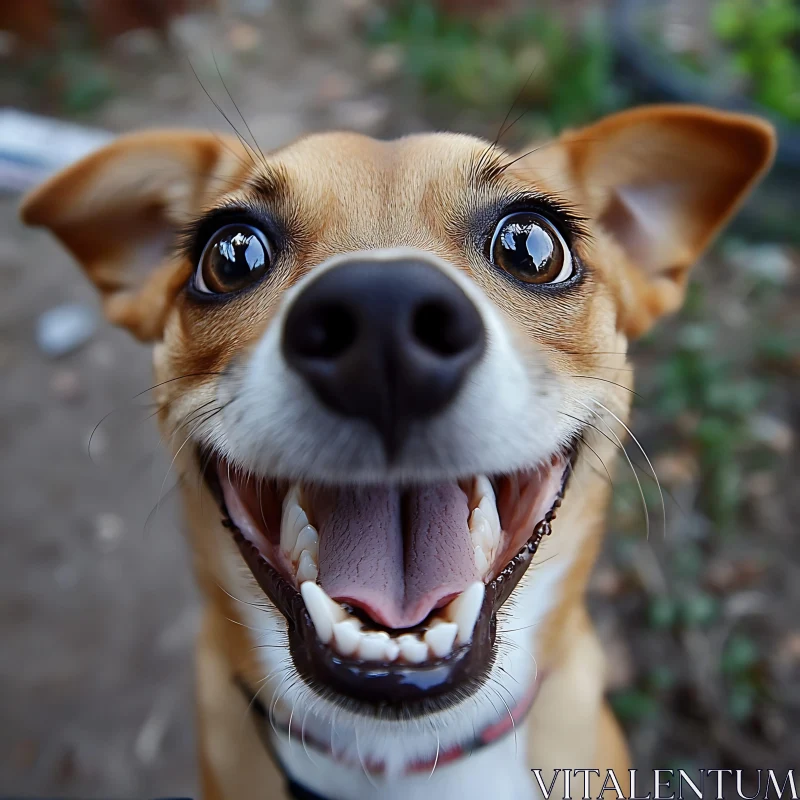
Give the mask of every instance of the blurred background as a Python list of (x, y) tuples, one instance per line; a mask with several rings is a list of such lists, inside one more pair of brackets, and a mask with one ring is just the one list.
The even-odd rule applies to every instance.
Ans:
[(624, 459), (617, 466), (607, 543), (591, 584), (591, 609), (608, 649), (612, 698), (640, 768), (796, 768), (800, 744), (800, 462), (795, 444), (800, 422), (800, 222), (800, 4), (795, 0), (438, 0), (25, 0), (0, 0), (0, 523), (0, 792), (109, 797), (196, 792), (192, 691), (192, 643), (199, 616), (170, 471), (151, 417), (149, 352), (100, 320), (94, 295), (69, 258), (44, 233), (23, 229), (14, 214), (22, 189), (116, 133), (154, 125), (228, 129), (215, 103), (243, 130), (233, 97), (262, 148), (273, 148), (311, 130), (345, 127), (385, 138), (424, 129), (447, 128), (494, 138), (507, 114), (515, 123), (502, 140), (512, 149), (628, 105), (659, 100), (701, 102), (766, 114), (780, 127), (781, 147), (774, 170), (747, 208), (696, 270), (685, 309), (632, 348), (639, 391), (632, 426), (666, 490), (666, 532), (654, 477), (636, 443), (626, 443), (646, 496), (652, 531), (648, 541), (639, 489)]

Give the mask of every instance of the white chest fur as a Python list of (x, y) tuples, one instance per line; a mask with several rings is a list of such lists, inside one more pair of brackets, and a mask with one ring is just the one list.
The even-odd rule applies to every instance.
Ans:
[(283, 736), (276, 743), (276, 751), (286, 770), (304, 787), (332, 800), (485, 800), (492, 797), (512, 798), (516, 800), (533, 800), (539, 796), (529, 770), (525, 763), (526, 743), (524, 729), (518, 729), (516, 740), (510, 735), (451, 764), (438, 766), (431, 772), (387, 779), (379, 777), (367, 777), (363, 770), (339, 764), (325, 757), (315, 755), (312, 763), (299, 741), (288, 742)]

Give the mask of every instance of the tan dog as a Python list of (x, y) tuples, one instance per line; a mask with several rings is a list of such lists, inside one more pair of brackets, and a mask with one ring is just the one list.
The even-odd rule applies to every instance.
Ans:
[(648, 107), (614, 116), (517, 157), (471, 137), (436, 133), (383, 142), (348, 133), (314, 135), (267, 155), (203, 132), (142, 133), (126, 136), (53, 178), (24, 201), (23, 219), (52, 229), (98, 287), (108, 319), (153, 342), (161, 426), (179, 464), (197, 574), (207, 602), (198, 656), (198, 694), (204, 797), (234, 800), (280, 797), (481, 799), (538, 797), (535, 767), (548, 785), (553, 769), (613, 769), (623, 784), (629, 764), (624, 741), (604, 699), (604, 661), (584, 603), (585, 586), (600, 544), (609, 485), (600, 464), (615, 457), (630, 406), (626, 343), (681, 304), (690, 267), (770, 164), (774, 149), (773, 129), (757, 119), (692, 107)]

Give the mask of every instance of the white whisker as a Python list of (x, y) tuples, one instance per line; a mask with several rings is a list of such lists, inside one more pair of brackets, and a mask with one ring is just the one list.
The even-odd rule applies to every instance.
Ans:
[(660, 496), (662, 508), (663, 528), (665, 538), (666, 536), (667, 527), (666, 518), (666, 510), (663, 492), (659, 479), (652, 463), (645, 450), (638, 439), (633, 433), (627, 424), (605, 405), (594, 398), (590, 397), (589, 399), (610, 414), (625, 429), (637, 446), (646, 460), (649, 467), (653, 474)]
[(649, 541), (650, 531), (650, 523), (648, 510), (645, 496), (640, 479), (632, 461), (620, 438), (611, 426), (599, 413), (577, 399), (576, 402), (597, 418), (603, 424), (619, 445), (631, 469), (637, 484), (641, 499), (645, 518), (646, 530), (646, 537)]

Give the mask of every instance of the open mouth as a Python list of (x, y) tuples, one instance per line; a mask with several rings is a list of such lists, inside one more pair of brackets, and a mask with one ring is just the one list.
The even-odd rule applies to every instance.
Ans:
[(317, 691), (342, 695), (359, 702), (388, 709), (402, 707), (404, 715), (427, 712), (455, 690), (461, 698), (478, 688), (488, 675), (495, 657), (496, 615), (526, 571), (562, 500), (575, 450), (567, 447), (539, 469), (497, 476), (478, 475), (464, 480), (403, 487), (385, 484), (327, 486), (239, 475), (223, 458), (204, 458), (206, 478), (221, 507), (224, 519), (258, 584), (286, 619), (291, 656), (299, 674)]

